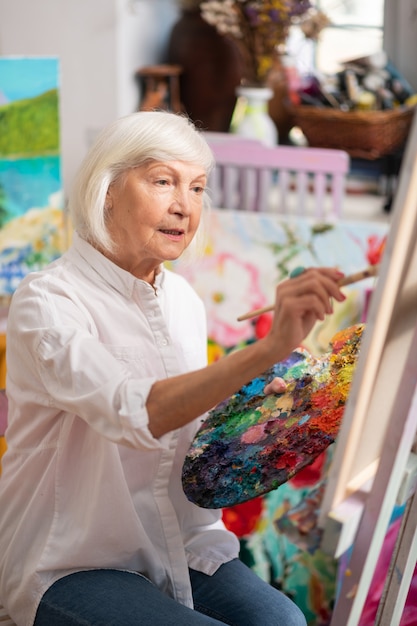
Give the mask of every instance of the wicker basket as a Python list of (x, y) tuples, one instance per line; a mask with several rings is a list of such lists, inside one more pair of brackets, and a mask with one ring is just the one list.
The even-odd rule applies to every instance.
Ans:
[(392, 153), (403, 146), (408, 136), (415, 108), (401, 108), (383, 111), (352, 111), (346, 112), (335, 109), (314, 107), (306, 105), (292, 107), (292, 113), (295, 125), (302, 130), (310, 146), (315, 147), (339, 149), (347, 151), (351, 157), (370, 159), (376, 159)]

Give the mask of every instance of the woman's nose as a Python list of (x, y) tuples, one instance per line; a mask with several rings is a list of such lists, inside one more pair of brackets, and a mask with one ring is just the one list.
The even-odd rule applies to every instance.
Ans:
[(175, 212), (185, 215), (189, 214), (191, 210), (191, 203), (190, 192), (188, 188), (187, 190), (179, 188), (175, 190), (174, 197), (172, 203), (172, 207)]

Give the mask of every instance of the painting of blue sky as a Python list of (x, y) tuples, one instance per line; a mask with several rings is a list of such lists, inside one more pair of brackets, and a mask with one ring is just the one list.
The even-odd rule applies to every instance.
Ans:
[(58, 69), (59, 63), (57, 58), (53, 57), (32, 58), (20, 57), (0, 57), (0, 105), (6, 104), (13, 101), (36, 97), (50, 90), (58, 88)]

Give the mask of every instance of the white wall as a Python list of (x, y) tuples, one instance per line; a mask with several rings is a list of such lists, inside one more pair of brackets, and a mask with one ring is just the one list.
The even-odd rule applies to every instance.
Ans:
[(61, 70), (61, 143), (63, 170), (64, 190), (68, 189), (76, 169), (92, 138), (99, 129), (115, 118), (136, 110), (139, 100), (139, 91), (134, 75), (138, 67), (159, 62), (164, 50), (169, 31), (178, 14), (176, 0), (0, 0), (0, 56), (56, 56), (60, 58)]
[(117, 49), (119, 70), (118, 75), (118, 95), (119, 101), (118, 112), (122, 115), (130, 113), (137, 108), (140, 96), (137, 83), (134, 77), (135, 70), (143, 66), (165, 61), (164, 54), (169, 35), (173, 24), (177, 18), (179, 12), (176, 0), (116, 0), (118, 11), (118, 24)]
[(415, 91), (417, 91), (417, 66), (416, 62), (417, 56), (417, 0), (385, 0), (384, 29), (384, 48), (392, 61), (409, 82)]

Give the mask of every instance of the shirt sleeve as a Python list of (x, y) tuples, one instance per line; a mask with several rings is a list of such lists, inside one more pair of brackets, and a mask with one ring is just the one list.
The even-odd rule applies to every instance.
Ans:
[(153, 448), (162, 446), (161, 442), (153, 437), (148, 427), (148, 415), (145, 402), (156, 378), (133, 378), (129, 372), (99, 341), (80, 330), (56, 327), (43, 333), (37, 348), (39, 375), (49, 399), (59, 409), (76, 414), (86, 421), (94, 429), (112, 441), (139, 448)]
[(35, 282), (29, 284), (16, 293), (10, 311), (8, 326), (8, 345), (13, 348), (8, 351), (8, 375), (11, 389), (24, 389), (30, 406), (38, 405), (75, 415), (86, 421), (92, 428), (111, 441), (142, 449), (165, 448), (164, 439), (155, 439), (149, 429), (146, 402), (150, 390), (157, 376), (152, 375), (152, 367), (146, 372), (133, 368), (134, 359), (118, 359), (100, 339), (90, 312), (60, 287), (52, 286), (39, 288)]

